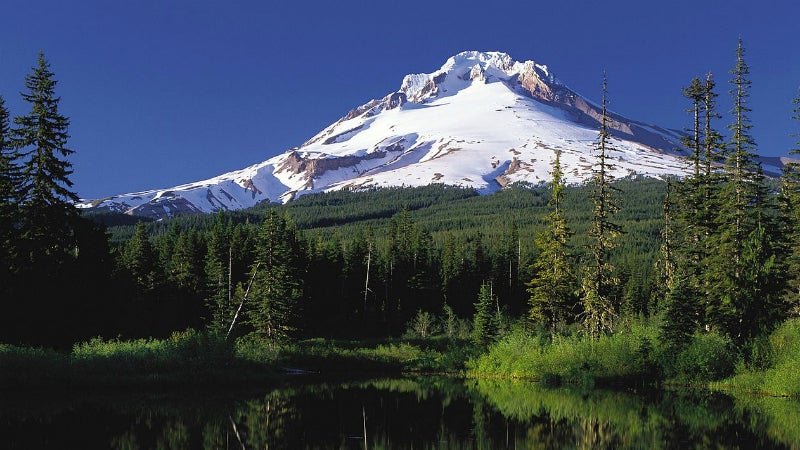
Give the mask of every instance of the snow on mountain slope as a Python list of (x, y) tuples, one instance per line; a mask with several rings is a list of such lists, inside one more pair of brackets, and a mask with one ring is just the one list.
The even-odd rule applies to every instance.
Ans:
[[(449, 59), (434, 73), (406, 75), (398, 91), (354, 109), (300, 146), (256, 165), (207, 180), (166, 189), (127, 194), (81, 203), (81, 207), (105, 208), (132, 214), (161, 217), (194, 212), (209, 212), (245, 208), (263, 201), (289, 201), (299, 195), (330, 190), (390, 186), (417, 186), (435, 183), (472, 187), (483, 193), (493, 192), (512, 182), (538, 183), (550, 180), (551, 163), (558, 149), (561, 153), (566, 182), (583, 182), (591, 175), (593, 145), (597, 137), (599, 107), (567, 88), (545, 66), (529, 61), (521, 63), (500, 52), (463, 52)], [(651, 176), (685, 173), (685, 164), (680, 158), (679, 133), (634, 121), (612, 113), (615, 177), (637, 174)]]

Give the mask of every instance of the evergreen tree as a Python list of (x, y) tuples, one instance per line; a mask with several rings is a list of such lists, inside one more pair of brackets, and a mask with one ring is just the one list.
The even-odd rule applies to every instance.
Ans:
[(602, 108), (598, 138), (594, 149), (596, 161), (593, 170), (591, 199), (593, 207), (589, 235), (591, 242), (589, 250), (590, 255), (582, 281), (581, 294), (583, 325), (587, 334), (596, 339), (600, 334), (612, 331), (616, 312), (614, 295), (619, 285), (619, 280), (615, 275), (615, 269), (610, 260), (610, 252), (615, 246), (616, 237), (622, 233), (621, 227), (612, 220), (612, 216), (619, 211), (620, 205), (617, 197), (618, 189), (612, 186), (613, 177), (609, 172), (614, 168), (609, 153), (614, 150), (611, 144), (610, 120), (607, 109), (607, 81), (604, 74), (602, 90)]
[(690, 133), (683, 141), (690, 153), (687, 159), (691, 168), (690, 174), (677, 184), (677, 196), (670, 200), (669, 210), (665, 210), (665, 233), (669, 236), (665, 243), (669, 248), (671, 265), (666, 285), (666, 315), (664, 324), (665, 334), (674, 346), (682, 345), (703, 320), (699, 303), (705, 296), (706, 287), (702, 277), (706, 260), (710, 252), (706, 241), (710, 231), (710, 214), (713, 209), (711, 204), (712, 184), (711, 171), (714, 147), (709, 147), (717, 138), (710, 121), (717, 115), (713, 111), (714, 104), (713, 80), (708, 76), (704, 85), (697, 77), (693, 79), (689, 86), (683, 90), (684, 95), (691, 103), (689, 110), (693, 117)]
[(661, 294), (665, 294), (673, 281), (676, 269), (675, 254), (675, 221), (673, 212), (674, 208), (673, 189), (673, 183), (672, 179), (668, 177), (665, 184), (665, 195), (662, 207), (664, 222), (661, 234), (661, 242), (659, 258), (656, 263), (656, 270), (659, 275), (658, 287), (657, 291)]
[(28, 257), (40, 264), (46, 261), (57, 264), (74, 245), (72, 228), (78, 212), (73, 204), (80, 199), (70, 189), (73, 185), (69, 178), (72, 173), (71, 165), (65, 157), (75, 152), (67, 148), (69, 120), (58, 112), (60, 98), (55, 95), (56, 81), (41, 51), (38, 57), (38, 66), (32, 69), (33, 73), (26, 76), (26, 92), (22, 93), (22, 98), (31, 105), (31, 111), (26, 115), (14, 119), (16, 127), (12, 132), (14, 145), (24, 161), (22, 166), (23, 180), (19, 190), (22, 194), (20, 201), (23, 215), (22, 237), (28, 251)]
[(683, 89), (683, 95), (691, 101), (692, 105), (689, 110), (693, 115), (693, 126), (690, 134), (682, 139), (683, 144), (691, 151), (690, 155), (694, 178), (699, 178), (701, 171), (701, 132), (700, 125), (701, 109), (705, 96), (705, 89), (698, 78), (694, 78), (691, 82), (689, 86)]
[(493, 341), (498, 335), (499, 330), (498, 315), (496, 310), (497, 302), (490, 283), (483, 282), (480, 289), (477, 301), (475, 304), (475, 313), (473, 317), (473, 341), (480, 345), (486, 345)]
[(547, 217), (548, 227), (536, 236), (535, 243), (539, 253), (537, 258), (533, 264), (534, 276), (529, 284), (530, 302), (529, 318), (535, 322), (545, 322), (554, 333), (557, 325), (568, 321), (570, 312), (574, 305), (574, 278), (571, 261), (572, 257), (568, 242), (573, 233), (567, 225), (561, 206), (565, 188), (560, 161), (561, 152), (557, 151), (553, 162), (551, 198), (548, 205), (552, 210)]
[(221, 333), (226, 332), (235, 311), (232, 296), (232, 249), (230, 243), (230, 227), (225, 225), (224, 216), (220, 210), (208, 234), (204, 268), (206, 284), (205, 289), (206, 305), (209, 311), (208, 326), (211, 331)]
[(703, 102), (702, 109), (704, 114), (703, 129), (704, 127), (703, 136), (704, 152), (703, 159), (705, 164), (704, 169), (704, 177), (711, 177), (713, 173), (712, 169), (716, 163), (720, 162), (725, 152), (724, 145), (721, 134), (717, 131), (713, 125), (713, 120), (721, 118), (720, 114), (716, 112), (716, 99), (718, 95), (715, 91), (716, 83), (713, 79), (713, 75), (709, 72), (706, 76), (703, 93)]
[(251, 294), (252, 302), (248, 314), (249, 320), (256, 334), (268, 340), (270, 345), (284, 341), (289, 338), (296, 328), (296, 319), (299, 312), (299, 303), (302, 297), (301, 248), (294, 225), (287, 217), (282, 217), (272, 209), (259, 229), (255, 250), (256, 258), (252, 269), (253, 281)]
[[(709, 307), (707, 314), (710, 325), (720, 328), (733, 339), (746, 340), (753, 338), (759, 325), (769, 321), (764, 317), (774, 317), (776, 274), (773, 269), (775, 253), (771, 232), (773, 228), (770, 221), (774, 214), (767, 210), (770, 206), (764, 201), (766, 189), (760, 167), (756, 160), (756, 145), (750, 133), (752, 127), (748, 115), (750, 111), (748, 100), (751, 83), (748, 78), (749, 68), (744, 59), (744, 48), (740, 38), (736, 53), (736, 64), (732, 70), (731, 90), (734, 106), (732, 110), (733, 121), (729, 127), (731, 135), (724, 171), (723, 183), (718, 193), (718, 212), (712, 245), (715, 251), (709, 258), (707, 273), (709, 280)], [(758, 298), (754, 298), (752, 288), (760, 285)]]
[[(784, 298), (793, 315), (800, 315), (800, 163), (791, 161), (785, 165), (781, 181), (781, 198), (782, 234), (787, 255), (785, 263), (787, 283), (787, 288)], [(800, 122), (800, 94), (793, 99), (794, 108), (792, 118)], [(793, 155), (800, 155), (800, 140), (789, 153)], [(800, 139), (800, 132), (791, 135)]]
[(204, 266), (203, 262), (205, 257), (200, 239), (196, 230), (193, 228), (188, 231), (180, 233), (169, 262), (169, 277), (179, 289), (190, 295), (199, 293), (204, 283)]
[(137, 286), (144, 292), (150, 292), (157, 288), (161, 284), (162, 272), (155, 249), (150, 241), (144, 222), (137, 222), (133, 236), (125, 245), (122, 260), (123, 265), (131, 276)]

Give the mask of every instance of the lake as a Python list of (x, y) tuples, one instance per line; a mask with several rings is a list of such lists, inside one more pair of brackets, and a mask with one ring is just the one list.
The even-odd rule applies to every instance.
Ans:
[(697, 448), (800, 448), (800, 401), (789, 399), (753, 397), (736, 398), (706, 391), (658, 390), (644, 392), (547, 388), (534, 383), (425, 377), (342, 382), (328, 382), (293, 376), (279, 386), (240, 390), (224, 387), (200, 391), (117, 393), (0, 392), (3, 398), (0, 413), (1, 448), (16, 449), (65, 448), (158, 449), (506, 449), (535, 448), (618, 449)]

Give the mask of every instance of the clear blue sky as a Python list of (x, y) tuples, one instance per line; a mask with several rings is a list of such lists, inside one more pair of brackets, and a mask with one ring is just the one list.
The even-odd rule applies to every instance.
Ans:
[(74, 190), (84, 199), (196, 181), (253, 164), (298, 145), (354, 107), (398, 89), (404, 74), (434, 71), (450, 56), (464, 50), (505, 51), (518, 60), (532, 59), (547, 66), (569, 87), (593, 100), (598, 100), (603, 69), (608, 73), (611, 109), (628, 117), (672, 128), (686, 128), (690, 123), (680, 91), (692, 78), (712, 71), (717, 77), (721, 111), (729, 110), (728, 82), (738, 37), (744, 41), (753, 84), (751, 95), (753, 132), (762, 155), (785, 155), (795, 142), (788, 134), (800, 132), (800, 124), (791, 120), (791, 101), (800, 85), (800, 1), (785, 0), (559, 1), (506, 0), (501, 2), (458, 0), (404, 2), (339, 0), (335, 1), (87, 0), (6, 0), (0, 8), (0, 92), (14, 116), (28, 111), (18, 97), (39, 50), (43, 50), (57, 78), (62, 113), (70, 118)]

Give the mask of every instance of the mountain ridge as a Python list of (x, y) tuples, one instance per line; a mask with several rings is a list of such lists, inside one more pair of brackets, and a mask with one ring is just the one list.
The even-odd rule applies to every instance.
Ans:
[[(405, 75), (398, 90), (354, 108), (297, 147), (249, 167), (195, 183), (114, 196), (80, 203), (79, 207), (104, 209), (159, 218), (188, 213), (205, 213), (250, 207), (262, 201), (287, 202), (303, 194), (339, 189), (358, 189), (387, 186), (415, 186), (438, 183), (474, 188), (485, 195), (514, 182), (540, 183), (548, 181), (551, 162), (557, 150), (561, 150), (566, 182), (579, 183), (591, 177), (592, 153), (601, 108), (568, 88), (546, 66), (533, 61), (517, 62), (506, 53), (469, 51), (452, 56), (435, 72)], [(611, 112), (612, 143), (617, 150), (614, 175), (618, 177), (636, 174), (647, 176), (680, 175), (687, 173), (680, 141), (681, 132), (635, 121)]]

